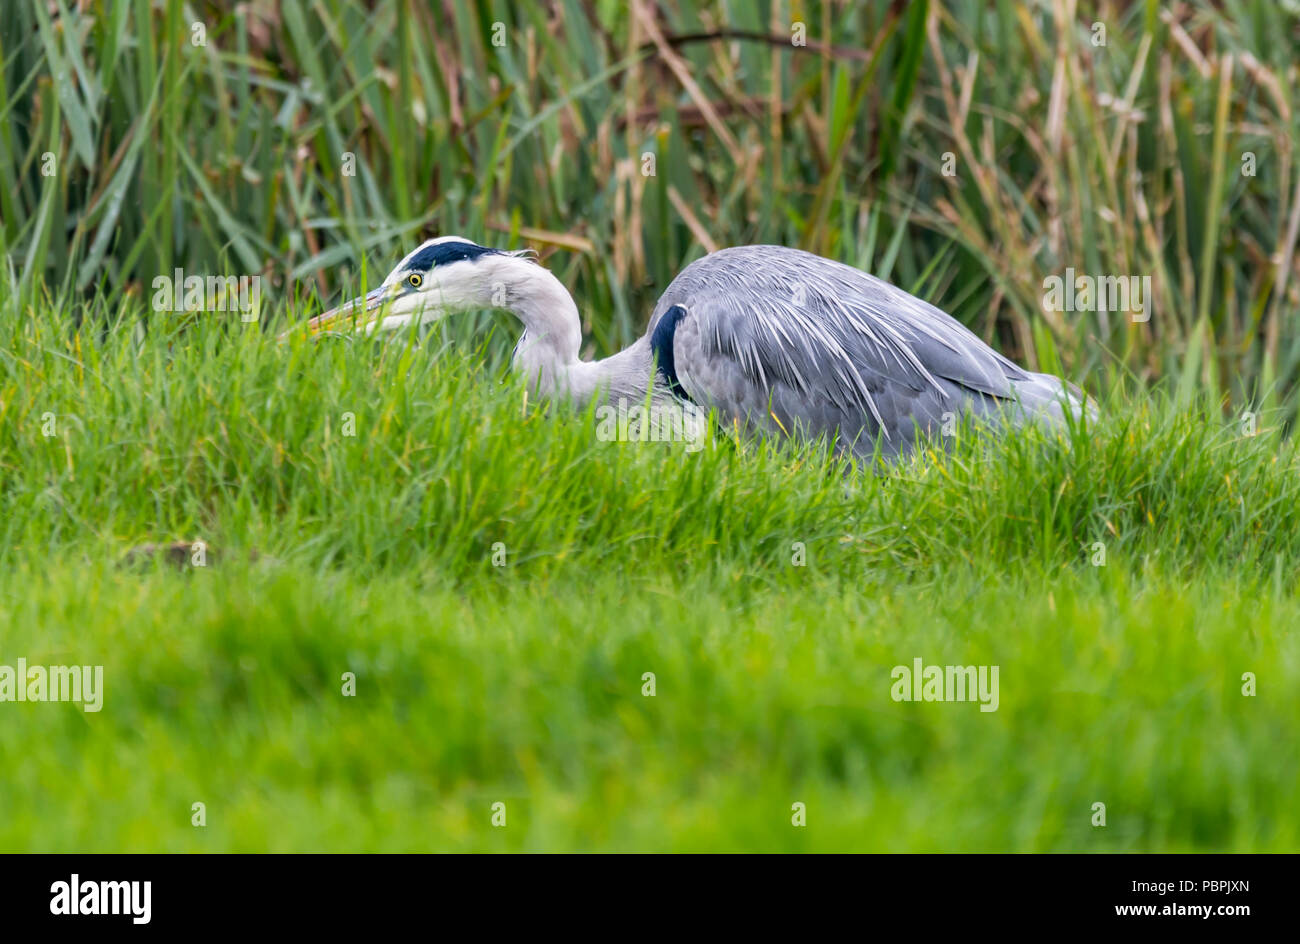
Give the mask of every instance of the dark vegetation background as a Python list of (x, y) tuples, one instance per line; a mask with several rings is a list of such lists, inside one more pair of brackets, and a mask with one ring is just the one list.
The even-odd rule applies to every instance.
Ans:
[[(579, 298), (595, 353), (607, 353), (639, 334), (656, 297), (686, 262), (711, 248), (759, 241), (796, 245), (870, 269), (944, 306), (1012, 357), (1070, 374), (1098, 392), (1121, 372), (1246, 401), (1274, 391), (1293, 415), (1300, 351), (1297, 231), (1300, 226), (1300, 119), (1295, 106), (1300, 9), (1294, 2), (872, 2), (484, 2), (404, 0), (218, 3), (171, 0), (13, 0), (0, 8), (0, 246), (30, 305), (39, 290), (58, 296), (147, 297), (152, 277), (172, 270), (267, 275), (274, 299), (327, 301), (391, 265), (418, 238), (455, 232), (491, 244), (537, 246)], [(1121, 315), (1043, 312), (1043, 278), (1069, 268), (1096, 275), (1151, 275), (1155, 297), (1150, 322), (1136, 325)], [(42, 176), (44, 154), (54, 154), (58, 172)]]

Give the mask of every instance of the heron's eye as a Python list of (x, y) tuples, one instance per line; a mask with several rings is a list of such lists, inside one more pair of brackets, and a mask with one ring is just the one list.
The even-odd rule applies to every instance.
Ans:
[(408, 283), (413, 287), (419, 287), (422, 282), (422, 276), (417, 273), (411, 273), (408, 277)]

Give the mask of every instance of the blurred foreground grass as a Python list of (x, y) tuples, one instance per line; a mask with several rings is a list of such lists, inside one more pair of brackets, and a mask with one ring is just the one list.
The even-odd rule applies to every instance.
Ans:
[[(1029, 430), (992, 445), (970, 438), (892, 470), (843, 468), (816, 448), (713, 438), (705, 448), (599, 441), (589, 417), (540, 412), (476, 350), (428, 338), (276, 344), (259, 326), (211, 319), (136, 332), (137, 312), (108, 324), (52, 309), (41, 319), (0, 321), (0, 664), (104, 664), (104, 709), (91, 714), (72, 704), (0, 704), (0, 848), (8, 850), (746, 849), (969, 850), (1295, 850), (1300, 832), (1294, 797), (1300, 677), (1300, 461), (1267, 415), (1225, 424), (1210, 410), (1116, 389), (1094, 427), (1055, 437)], [(893, 702), (890, 669), (919, 657), (928, 665), (999, 665), (1000, 705)], [(207, 541), (215, 564), (186, 571), (121, 565), (129, 547), (168, 540)], [(807, 804), (807, 827), (790, 825), (795, 802)], [(193, 803), (206, 804), (207, 826), (190, 825)], [(506, 803), (506, 827), (490, 825), (495, 802)], [(1106, 803), (1107, 827), (1090, 825), (1097, 802)], [(343, 673), (356, 673), (356, 697), (343, 696)], [(1242, 696), (1245, 672), (1257, 676), (1257, 696)]]
[[(359, 584), (346, 574), (236, 568), (137, 578), (61, 563), (43, 573), (7, 575), (0, 592), (23, 601), (0, 621), (0, 651), (36, 662), (103, 662), (106, 706), (94, 715), (72, 705), (3, 705), (0, 847), (9, 850), (457, 850), (1294, 851), (1300, 838), (1293, 796), (1300, 765), (1295, 752), (1300, 604), (1228, 576), (1186, 584), (1105, 574), (992, 581), (963, 575), (923, 588), (904, 583), (864, 592), (814, 579), (787, 590), (609, 573), (459, 593), (422, 588), (399, 576)], [(998, 664), (1000, 708), (982, 713), (975, 703), (896, 703), (890, 699), (890, 668), (920, 657), (928, 664)], [(1258, 697), (1242, 697), (1240, 675), (1250, 670), (1260, 679)], [(790, 825), (795, 802), (807, 804), (807, 828)], [(190, 826), (194, 802), (206, 804), (207, 827)], [(356, 673), (356, 697), (341, 696), (344, 671)], [(506, 803), (506, 827), (490, 825), (496, 802)], [(1096, 802), (1106, 803), (1106, 828), (1091, 826)], [(655, 673), (656, 696), (642, 696), (646, 672)]]

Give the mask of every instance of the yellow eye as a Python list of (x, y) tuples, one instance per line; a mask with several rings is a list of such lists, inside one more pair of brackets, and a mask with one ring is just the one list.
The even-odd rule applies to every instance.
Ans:
[(408, 276), (408, 283), (413, 287), (419, 287), (422, 282), (422, 276), (417, 273), (413, 273)]

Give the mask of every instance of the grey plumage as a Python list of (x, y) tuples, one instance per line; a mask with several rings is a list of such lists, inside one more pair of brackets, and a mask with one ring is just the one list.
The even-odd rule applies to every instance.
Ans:
[(582, 361), (580, 315), (571, 295), (553, 274), (524, 255), (482, 247), (458, 236), (428, 240), (404, 258), (378, 288), (307, 323), (313, 333), (345, 326), (372, 332), (428, 322), (451, 312), (497, 307), (511, 310), (525, 327), (511, 361), (540, 395), (585, 404), (593, 400), (639, 402), (649, 393), (656, 406), (674, 408), (681, 397), (714, 411), (725, 422), (777, 433), (833, 438), (839, 447), (863, 456), (905, 453), (919, 434), (948, 430), (965, 413), (1017, 423), (1033, 420), (1056, 421), (1092, 408), (1081, 392), (1055, 377), (1029, 372), (1000, 355), (946, 313), (892, 285), (849, 266), (804, 252), (777, 246), (747, 246), (718, 251), (687, 266), (660, 298), (645, 335), (623, 351), (600, 361)]
[(649, 334), (669, 309), (680, 304), (686, 311), (672, 338), (674, 367), (681, 386), (696, 403), (749, 427), (814, 436), (828, 435), (861, 456), (879, 449), (888, 458), (906, 451), (919, 432), (937, 432), (948, 416), (1000, 414), (1015, 424), (1034, 417), (1059, 422), (1065, 410), (1084, 409), (1084, 395), (1055, 377), (1027, 371), (991, 349), (950, 315), (894, 286), (854, 268), (803, 251), (777, 246), (747, 246), (718, 251), (689, 265), (664, 292), (650, 321)]

